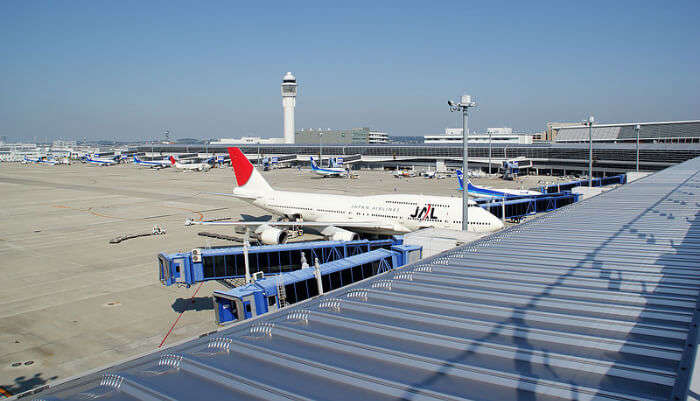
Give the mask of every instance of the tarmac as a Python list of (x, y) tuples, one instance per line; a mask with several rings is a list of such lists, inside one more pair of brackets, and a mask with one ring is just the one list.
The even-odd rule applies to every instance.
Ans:
[[(232, 242), (201, 237), (196, 233), (204, 231), (232, 234), (228, 228), (184, 226), (185, 218), (202, 219), (239, 218), (243, 215), (264, 216), (265, 212), (234, 198), (211, 195), (206, 192), (229, 192), (235, 183), (231, 168), (214, 169), (204, 173), (164, 169), (159, 171), (130, 165), (104, 167), (76, 164), (69, 166), (30, 165), (3, 163), (0, 167), (0, 269), (0, 314), (0, 394), (16, 394), (42, 385), (51, 380), (68, 377), (111, 364), (154, 349), (162, 343), (169, 345), (213, 330), (215, 326), (210, 293), (222, 285), (213, 282), (190, 288), (162, 287), (158, 280), (156, 255), (161, 252), (187, 251), (197, 247), (239, 245)], [(308, 170), (291, 168), (262, 172), (275, 189), (362, 195), (389, 193), (418, 193), (459, 197), (456, 179), (394, 178), (389, 171), (359, 171), (358, 179), (320, 178)], [(535, 187), (541, 181), (554, 181), (552, 177), (529, 177), (522, 181), (504, 181), (494, 178), (473, 179), (476, 184), (515, 188)], [(110, 245), (110, 239), (127, 234), (149, 232), (156, 225), (166, 230), (168, 234), (136, 238)], [(319, 239), (316, 235), (306, 234), (302, 240)]]

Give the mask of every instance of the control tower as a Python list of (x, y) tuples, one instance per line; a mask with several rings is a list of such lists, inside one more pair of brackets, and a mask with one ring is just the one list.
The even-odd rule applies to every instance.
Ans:
[(293, 144), (295, 141), (295, 122), (294, 118), (295, 101), (297, 93), (297, 80), (291, 72), (288, 72), (284, 75), (281, 87), (281, 91), (283, 99), (284, 129), (284, 142), (288, 144)]

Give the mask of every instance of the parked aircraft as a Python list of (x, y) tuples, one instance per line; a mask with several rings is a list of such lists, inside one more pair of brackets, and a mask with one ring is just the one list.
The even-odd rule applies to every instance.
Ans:
[(50, 156), (41, 156), (34, 159), (30, 158), (25, 155), (22, 163), (28, 164), (26, 163), (46, 164), (53, 165), (66, 164), (70, 164), (67, 159), (63, 160), (59, 160), (54, 158)]
[(400, 178), (404, 177), (406, 178), (413, 177), (417, 176), (415, 172), (411, 170), (398, 170), (398, 169), (393, 172), (393, 176), (396, 178)]
[(167, 159), (157, 160), (143, 160), (139, 159), (135, 154), (133, 157), (133, 162), (138, 165), (145, 166), (158, 169), (161, 168), (166, 168), (171, 166), (171, 161)]
[(422, 172), (422, 176), (429, 179), (442, 179), (446, 178), (447, 174), (446, 172), (438, 172), (435, 170), (430, 170)]
[(324, 177), (347, 177), (348, 171), (340, 167), (319, 167), (314, 160), (313, 157), (310, 157), (311, 166), (314, 173), (320, 175)]
[[(273, 189), (253, 166), (239, 148), (228, 148), (237, 184), (231, 194), (217, 194), (235, 197), (281, 217), (288, 221), (266, 222), (195, 222), (188, 220), (186, 224), (232, 225), (252, 230), (251, 234), (264, 244), (284, 243), (287, 239), (286, 227), (313, 227), (318, 229), (327, 239), (348, 241), (359, 238), (357, 232), (387, 234), (395, 234), (406, 233), (423, 228), (432, 227), (460, 230), (462, 222), (462, 200), (456, 197), (404, 194), (394, 194), (367, 196), (357, 196), (281, 191)], [(501, 229), (504, 224), (496, 217), (470, 200), (468, 230), (478, 232), (489, 232)]]
[(25, 155), (23, 160), (22, 163), (26, 164), (31, 163), (42, 164), (40, 163), (49, 164), (57, 164), (56, 161), (49, 159), (45, 156), (38, 157), (35, 159), (29, 157)]
[(170, 160), (172, 166), (182, 170), (199, 171), (207, 171), (212, 168), (212, 164), (209, 164), (215, 159), (213, 158), (207, 159), (206, 161), (197, 163), (181, 163), (174, 158), (174, 156), (170, 156), (169, 160)]
[[(520, 196), (528, 196), (541, 195), (541, 192), (519, 189), (495, 189), (487, 187), (479, 187), (474, 185), (467, 179), (468, 187), (468, 194), (475, 197), (485, 197), (498, 198)], [(459, 184), (459, 190), (464, 191), (464, 182), (462, 170), (457, 170), (457, 176)]]
[(118, 154), (111, 158), (105, 157), (98, 157), (93, 155), (85, 156), (84, 161), (88, 163), (97, 165), (102, 166), (110, 166), (118, 164)]

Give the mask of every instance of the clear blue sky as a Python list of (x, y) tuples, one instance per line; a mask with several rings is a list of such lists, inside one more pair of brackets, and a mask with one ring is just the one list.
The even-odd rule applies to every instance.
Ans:
[(300, 84), (296, 113), (296, 127), (348, 128), (368, 125), (395, 135), (422, 135), (440, 132), (459, 123), (458, 115), (449, 111), (445, 101), (466, 91), (477, 98), (480, 106), (473, 112), (470, 127), (510, 126), (518, 130), (542, 130), (547, 121), (577, 121), (592, 113), (600, 122), (700, 119), (700, 1), (474, 2), (347, 2), (347, 6), (327, 8), (336, 2), (257, 2), (260, 6), (247, 6), (244, 2), (116, 1), (2, 1), (0, 10), (0, 134), (16, 139), (48, 138), (143, 139), (158, 137), (167, 128), (177, 137), (234, 137), (251, 134), (267, 137), (282, 136), (281, 82), (284, 72), (293, 71)]

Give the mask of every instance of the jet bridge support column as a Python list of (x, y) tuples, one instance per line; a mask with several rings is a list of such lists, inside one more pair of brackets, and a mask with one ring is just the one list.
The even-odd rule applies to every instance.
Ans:
[(315, 260), (314, 267), (314, 274), (316, 281), (319, 295), (323, 295), (324, 294), (322, 282), (322, 278), (321, 274), (319, 261), (317, 257)]
[(250, 232), (250, 228), (246, 227), (245, 235), (244, 239), (243, 248), (244, 255), (245, 273), (245, 283), (248, 284), (251, 282), (250, 270), (249, 265), (249, 260), (248, 249), (250, 245), (249, 240)]
[(502, 201), (502, 221), (505, 222), (506, 218), (506, 205), (505, 207), (506, 198), (504, 194)]

